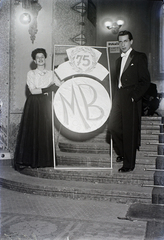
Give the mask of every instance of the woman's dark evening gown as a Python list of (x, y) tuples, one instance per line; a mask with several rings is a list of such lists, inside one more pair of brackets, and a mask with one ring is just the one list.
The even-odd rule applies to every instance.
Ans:
[(32, 168), (47, 167), (53, 167), (53, 152), (52, 129), (52, 121), (51, 98), (51, 94), (49, 93), (48, 95), (44, 94), (30, 95), (27, 99), (24, 107), (24, 111), (22, 117), (18, 134), (17, 141), (14, 158), (14, 166), (16, 170), (20, 169), (25, 166), (31, 166)]

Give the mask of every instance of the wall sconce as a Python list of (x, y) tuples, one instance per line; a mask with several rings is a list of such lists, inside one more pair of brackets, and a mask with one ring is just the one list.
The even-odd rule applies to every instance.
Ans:
[(24, 13), (22, 14), (21, 14), (20, 18), (20, 22), (23, 24), (29, 24), (31, 21), (31, 17), (29, 13)]
[(39, 12), (42, 8), (40, 4), (39, 5), (38, 0), (15, 0), (14, 4), (18, 6), (21, 2), (22, 4), (22, 9), (25, 9), (22, 11), (26, 11), (27, 8), (27, 12), (22, 13), (19, 19), (21, 23), (25, 25), (29, 24), (29, 32), (32, 43), (34, 43), (36, 37), (37, 31), (38, 33), (37, 24), (37, 17)]
[(15, 0), (14, 5), (19, 5), (20, 1), (21, 0)]
[(107, 29), (111, 30), (113, 34), (117, 34), (119, 30), (124, 23), (124, 21), (123, 20), (119, 20), (116, 22), (107, 21), (106, 20), (105, 25), (107, 28)]

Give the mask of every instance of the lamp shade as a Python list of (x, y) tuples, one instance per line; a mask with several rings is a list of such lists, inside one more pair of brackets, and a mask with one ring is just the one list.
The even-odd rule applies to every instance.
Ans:
[(20, 22), (23, 24), (29, 24), (31, 21), (31, 17), (29, 13), (24, 13), (22, 14), (21, 14), (20, 18)]

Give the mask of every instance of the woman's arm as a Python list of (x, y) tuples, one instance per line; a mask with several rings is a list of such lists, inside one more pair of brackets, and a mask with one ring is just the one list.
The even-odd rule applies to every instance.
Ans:
[(64, 82), (63, 80), (62, 82), (54, 70), (53, 77), (53, 79), (56, 86), (60, 87)]
[(29, 90), (31, 94), (41, 94), (42, 93), (42, 89), (40, 88), (36, 88), (35, 83), (34, 85), (34, 80), (35, 76), (34, 72), (30, 70), (27, 74), (27, 83)]
[[(56, 92), (58, 88), (63, 82), (61, 82), (59, 78), (52, 72), (54, 71), (47, 71), (47, 75), (44, 77), (48, 78), (44, 80), (49, 80), (47, 81), (45, 81), (45, 87), (39, 87), (41, 88), (36, 87), (36, 84), (34, 80), (37, 76), (35, 75), (34, 71), (29, 71), (27, 75), (27, 84), (29, 89), (32, 95), (33, 94), (40, 94), (48, 92), (52, 92), (52, 91)], [(49, 85), (48, 83), (49, 82)]]
[(35, 87), (34, 82), (33, 80), (35, 76), (34, 77), (34, 72), (30, 70), (27, 74), (27, 85), (31, 94), (41, 94), (42, 92), (40, 87), (40, 89)]

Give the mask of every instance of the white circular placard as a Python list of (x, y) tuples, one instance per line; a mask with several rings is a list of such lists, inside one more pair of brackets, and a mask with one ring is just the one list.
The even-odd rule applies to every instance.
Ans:
[(55, 113), (57, 118), (62, 125), (68, 129), (74, 132), (79, 133), (88, 133), (96, 130), (100, 128), (106, 121), (110, 113), (111, 107), (111, 101), (107, 92), (103, 85), (98, 82), (97, 81), (87, 77), (75, 77), (62, 84), (56, 93), (53, 104)]

